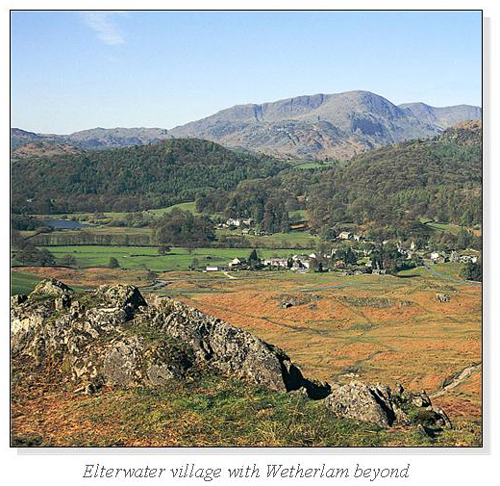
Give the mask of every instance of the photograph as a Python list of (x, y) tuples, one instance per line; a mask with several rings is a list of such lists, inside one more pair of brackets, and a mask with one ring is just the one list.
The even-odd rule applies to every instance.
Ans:
[[(340, 449), (481, 450), (485, 444), (483, 357), (483, 10), (34, 10), (10, 9), (10, 195), (10, 301), (9, 444), (11, 449), (134, 448)], [(89, 478), (100, 469), (88, 463)]]

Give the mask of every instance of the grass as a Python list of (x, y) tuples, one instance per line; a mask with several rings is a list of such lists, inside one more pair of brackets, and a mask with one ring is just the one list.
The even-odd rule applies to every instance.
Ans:
[(35, 276), (27, 273), (21, 272), (11, 272), (11, 295), (22, 294), (27, 294), (31, 293), (38, 282), (41, 281), (41, 278)]
[(303, 220), (305, 221), (309, 219), (309, 215), (308, 211), (304, 209), (305, 210), (299, 210), (289, 211), (289, 217), (292, 218), (296, 218), (299, 220)]
[[(76, 246), (45, 247), (58, 259), (66, 255), (70, 255), (76, 258), (78, 268), (85, 268), (103, 266), (107, 266), (111, 257), (116, 258), (121, 268), (130, 269), (140, 269), (146, 267), (150, 270), (161, 272), (168, 271), (183, 271), (188, 270), (193, 260), (198, 259), (200, 266), (213, 265), (227, 265), (229, 261), (237, 257), (248, 257), (253, 248), (232, 249), (228, 248), (202, 248), (190, 250), (185, 248), (174, 248), (166, 255), (162, 256), (158, 254), (157, 248), (151, 247), (109, 246)], [(258, 255), (262, 258), (277, 256), (288, 256), (294, 253), (293, 249), (258, 249)]]
[[(37, 284), (45, 277), (40, 277), (29, 273), (17, 271), (11, 271), (11, 295), (22, 294), (28, 294), (32, 292)], [(71, 285), (71, 288), (76, 292), (80, 292), (87, 289), (87, 287), (79, 285)]]
[(326, 409), (323, 401), (313, 401), (251, 385), (238, 381), (204, 373), (183, 382), (173, 382), (161, 388), (105, 389), (92, 396), (75, 396), (60, 378), (56, 389), (42, 390), (40, 386), (26, 388), (21, 380), (15, 380), (13, 388), (13, 445), (88, 447), (96, 446), (159, 447), (364, 447), (478, 445), (481, 437), (477, 430), (461, 428), (444, 432), (433, 440), (421, 433), (416, 428), (384, 430), (374, 425), (336, 417)]
[[(170, 212), (175, 208), (177, 208), (185, 211), (189, 211), (196, 215), (201, 214), (196, 211), (196, 205), (194, 201), (177, 204), (163, 208), (145, 210), (142, 212), (155, 216), (161, 216), (166, 213)], [(43, 220), (66, 219), (74, 219), (80, 221), (94, 220), (95, 216), (95, 213), (83, 212), (78, 213), (64, 214), (58, 214), (36, 215), (36, 217)], [(124, 220), (128, 212), (103, 212), (104, 217), (102, 222), (105, 223), (113, 219)]]
[[(464, 264), (448, 262), (446, 263), (430, 264), (432, 269), (438, 273), (446, 277), (460, 278), (460, 271), (463, 265)], [(415, 268), (399, 272), (399, 275), (406, 276), (414, 276), (434, 278), (439, 281), (439, 277), (433, 276), (424, 266), (420, 266)]]
[(473, 231), (472, 228), (469, 228), (454, 224), (448, 223), (443, 223), (437, 222), (424, 218), (420, 218), (420, 221), (427, 226), (432, 229), (439, 232), (445, 232), (453, 234), (458, 236), (459, 231), (463, 228)]
[[(331, 273), (297, 275), (291, 272), (237, 272), (236, 280), (193, 272), (166, 274), (160, 277), (171, 280), (167, 292), (177, 293), (179, 299), (211, 315), (222, 319), (284, 349), (307, 377), (341, 383), (356, 379), (368, 383), (379, 382), (393, 386), (400, 381), (407, 390), (435, 392), (448, 377), (481, 360), (481, 288), (452, 283), (434, 276), (421, 268), (409, 278), (369, 275), (341, 276)], [(211, 376), (154, 390), (107, 390), (95, 396), (78, 397), (62, 390), (33, 399), (24, 388), (14, 400), (14, 414), (20, 409), (24, 413), (14, 420), (14, 434), (29, 443), (36, 443), (36, 433), (44, 445), (217, 446), (476, 446), (481, 443), (481, 373), (474, 373), (458, 386), (432, 401), (447, 412), (455, 427), (432, 440), (414, 428), (383, 431), (368, 425), (338, 419), (326, 413), (321, 402), (311, 402)], [(279, 298), (284, 294), (300, 297), (290, 309), (279, 308)], [(451, 303), (438, 303), (435, 298), (435, 292), (451, 292)], [(301, 297), (320, 296), (313, 305), (301, 302)], [(437, 270), (454, 272), (449, 264), (435, 265)], [(127, 271), (123, 270), (119, 281), (127, 281)], [(198, 282), (198, 276), (210, 278)], [(83, 270), (82, 276), (94, 270)]]
[(346, 165), (347, 161), (337, 160), (332, 160), (328, 161), (307, 161), (295, 164), (294, 167), (295, 168), (303, 170), (308, 170), (322, 168), (330, 168), (334, 166), (341, 167)]
[(301, 251), (305, 248), (310, 250), (314, 248), (319, 238), (306, 231), (294, 231), (287, 233), (277, 233), (265, 236), (244, 235), (238, 230), (221, 229), (216, 232), (217, 238), (223, 235), (227, 237), (232, 237), (243, 236), (247, 240), (256, 248), (287, 248), (301, 250)]
[[(204, 292), (179, 294), (178, 298), (199, 309), (251, 332), (263, 339), (284, 349), (301, 368), (306, 376), (328, 381), (345, 382), (355, 378), (368, 383), (380, 382), (393, 386), (399, 381), (406, 388), (417, 391), (424, 389), (430, 394), (439, 390), (445, 379), (481, 359), (481, 287), (447, 281), (420, 268), (406, 273), (407, 278), (385, 275), (341, 276), (333, 273), (296, 275), (291, 272), (257, 272), (245, 279), (233, 280), (226, 279), (204, 283)], [(434, 401), (436, 405), (442, 407), (457, 424), (477, 423), (481, 414), (481, 381), (479, 375)], [(297, 304), (285, 310), (279, 306), (279, 296), (285, 294), (298, 296), (311, 293), (320, 296), (314, 306)], [(450, 302), (444, 304), (436, 301), (435, 294), (440, 292), (451, 294)], [(455, 273), (452, 265), (435, 266), (437, 271)], [(211, 288), (217, 289), (218, 293), (207, 292)], [(349, 374), (354, 368), (356, 377)], [(241, 271), (237, 277), (246, 275)]]

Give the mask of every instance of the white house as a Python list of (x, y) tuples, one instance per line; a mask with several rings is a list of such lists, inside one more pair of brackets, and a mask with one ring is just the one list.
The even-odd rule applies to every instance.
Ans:
[(244, 264), (246, 264), (246, 259), (242, 258), (235, 258), (228, 264), (229, 268), (232, 268), (240, 266)]
[(275, 267), (288, 268), (288, 259), (286, 258), (270, 258), (262, 260), (262, 264), (265, 266)]
[(430, 259), (434, 261), (438, 260), (440, 257), (441, 256), (439, 252), (432, 252), (430, 255)]

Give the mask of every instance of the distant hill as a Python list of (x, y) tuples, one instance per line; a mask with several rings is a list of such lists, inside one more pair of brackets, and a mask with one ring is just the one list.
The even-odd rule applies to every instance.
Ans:
[(177, 137), (197, 137), (215, 141), (230, 147), (243, 147), (275, 155), (302, 158), (348, 158), (365, 151), (382, 146), (407, 140), (433, 137), (454, 123), (470, 119), (481, 119), (481, 108), (464, 105), (441, 108), (436, 108), (420, 103), (397, 106), (379, 95), (366, 91), (353, 91), (337, 94), (318, 94), (311, 96), (302, 96), (261, 104), (238, 105), (205, 118), (170, 130), (168, 134)]
[(461, 105), (449, 107), (436, 108), (422, 103), (408, 103), (399, 105), (400, 108), (410, 113), (422, 122), (424, 122), (435, 125), (440, 128), (445, 129), (460, 122), (468, 120), (481, 120), (482, 114), (481, 109), (478, 107), (467, 105)]
[(41, 136), (35, 133), (26, 131), (18, 128), (11, 128), (11, 148), (13, 151), (20, 147), (29, 143), (35, 142), (43, 140), (43, 136)]
[(377, 228), (386, 227), (395, 228), (397, 237), (404, 239), (413, 231), (415, 222), (424, 217), (437, 221), (471, 227), (482, 222), (482, 124), (478, 121), (468, 121), (448, 128), (440, 135), (430, 140), (404, 142), (365, 153), (351, 160), (347, 166), (325, 170), (316, 175), (317, 180), (312, 180), (308, 190), (308, 210), (317, 229), (326, 231), (340, 222), (350, 222), (364, 226), (374, 223)]
[(49, 157), (55, 155), (72, 154), (81, 153), (83, 150), (68, 144), (47, 141), (45, 140), (38, 140), (36, 141), (30, 142), (20, 146), (12, 152), (11, 157), (13, 159), (17, 159), (39, 157)]
[(157, 143), (168, 138), (172, 138), (167, 133), (167, 129), (155, 128), (115, 128), (111, 129), (97, 128), (76, 132), (69, 135), (43, 134), (39, 134), (22, 130), (14, 127), (11, 131), (11, 137), (12, 149), (15, 150), (19, 147), (28, 143), (36, 141), (44, 141), (68, 144), (86, 150), (96, 150), (120, 148), (136, 145), (145, 145)]
[(178, 203), (193, 200), (205, 191), (211, 189), (226, 191), (234, 189), (241, 180), (273, 176), (289, 165), (262, 155), (256, 156), (234, 152), (210, 141), (191, 139), (172, 139), (154, 145), (136, 146), (112, 150), (88, 151), (19, 159), (12, 166), (12, 209), (14, 213), (38, 213), (88, 211), (134, 211), (167, 206)]
[(464, 105), (437, 108), (421, 103), (408, 103), (397, 106), (382, 96), (366, 91), (351, 91), (337, 94), (321, 94), (300, 96), (268, 103), (237, 105), (205, 118), (168, 130), (160, 128), (96, 128), (73, 133), (69, 135), (39, 134), (13, 128), (11, 133), (13, 150), (29, 142), (43, 140), (69, 144), (87, 150), (111, 149), (135, 145), (147, 145), (171, 138), (196, 138), (209, 140), (240, 151), (260, 152), (279, 157), (305, 159), (350, 158), (360, 153), (386, 145), (413, 139), (422, 139), (434, 137), (453, 124), (464, 121), (481, 119), (481, 111), (479, 107)]

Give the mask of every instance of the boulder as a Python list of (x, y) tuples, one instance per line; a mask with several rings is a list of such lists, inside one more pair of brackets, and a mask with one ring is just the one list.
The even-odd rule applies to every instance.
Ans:
[(62, 282), (54, 278), (45, 279), (38, 283), (33, 291), (29, 296), (31, 298), (35, 297), (40, 296), (60, 297), (64, 295), (73, 293), (73, 290)]
[(443, 302), (441, 303), (449, 302), (450, 300), (450, 296), (449, 294), (437, 293), (435, 297), (438, 302)]
[(108, 286), (104, 285), (99, 287), (95, 292), (96, 297), (116, 307), (123, 308), (130, 307), (135, 310), (142, 306), (147, 306), (147, 303), (136, 286), (119, 284), (118, 285)]
[(347, 385), (334, 387), (331, 393), (325, 400), (325, 406), (337, 416), (347, 417), (359, 421), (371, 422), (381, 427), (386, 428), (392, 425), (396, 418), (391, 402), (390, 393), (386, 388), (367, 385), (358, 381), (352, 381)]

